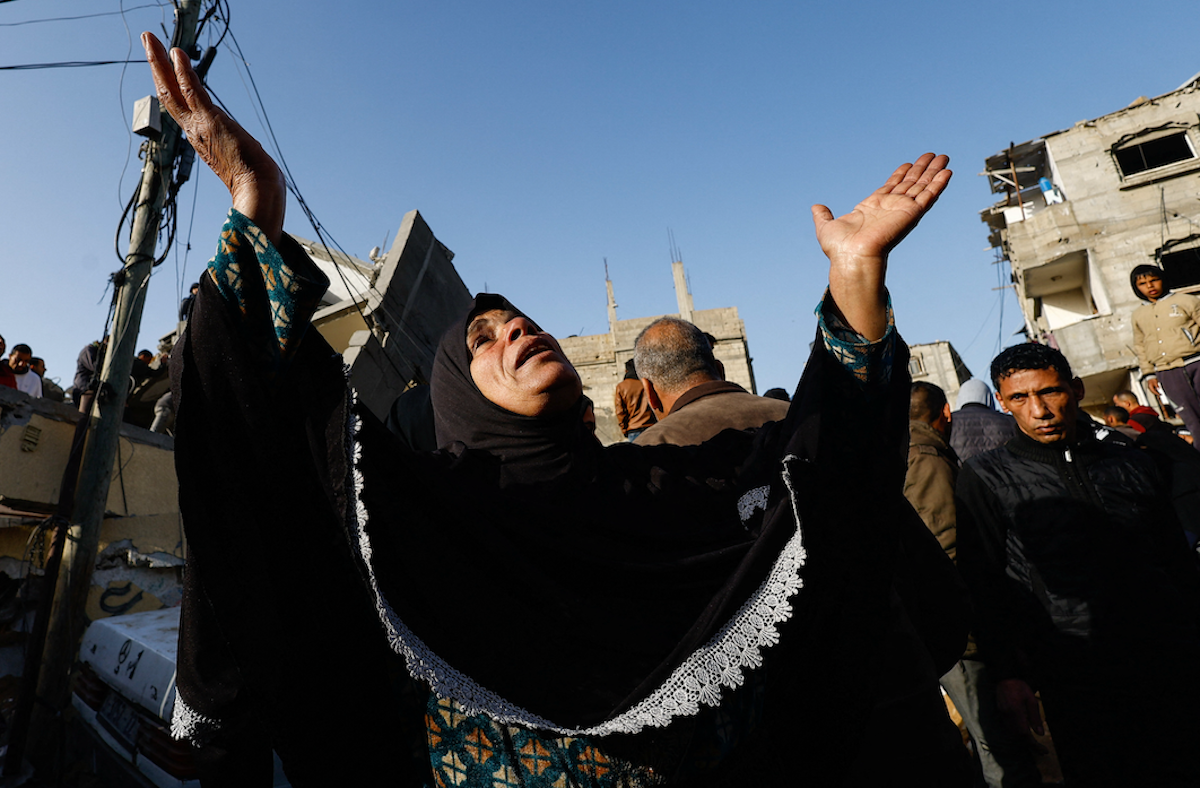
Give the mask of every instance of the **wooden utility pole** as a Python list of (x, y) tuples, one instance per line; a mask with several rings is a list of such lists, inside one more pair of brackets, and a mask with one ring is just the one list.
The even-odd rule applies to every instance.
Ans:
[[(37, 689), (38, 700), (30, 726), (30, 743), (35, 753), (44, 747), (46, 735), (53, 731), (53, 721), (69, 704), (71, 672), (85, 622), (84, 612), (107, 502), (146, 291), (156, 253), (158, 230), (171, 182), (177, 154), (183, 145), (181, 129), (163, 112), (159, 139), (148, 139), (125, 266), (113, 282), (118, 291), (118, 301), (86, 443), (61, 568), (57, 580)], [(201, 0), (176, 0), (173, 45), (189, 53), (194, 52)]]

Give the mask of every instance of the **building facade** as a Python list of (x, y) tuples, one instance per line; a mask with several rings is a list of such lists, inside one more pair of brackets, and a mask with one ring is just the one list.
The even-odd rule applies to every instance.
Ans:
[(933, 343), (910, 345), (909, 371), (913, 382), (923, 381), (939, 386), (944, 392), (953, 409), (957, 409), (957, 396), (962, 384), (971, 378), (971, 373), (951, 344), (947, 341), (938, 341)]
[(605, 446), (623, 440), (615, 418), (613, 395), (616, 386), (624, 377), (626, 360), (633, 358), (633, 345), (640, 332), (660, 317), (671, 316), (687, 320), (715, 338), (714, 355), (724, 366), (726, 379), (740, 385), (751, 393), (757, 393), (745, 329), (735, 306), (697, 311), (693, 309), (691, 295), (687, 289), (682, 262), (674, 262), (673, 267), (679, 313), (618, 321), (612, 283), (607, 281), (609, 333), (561, 338), (560, 344), (582, 379), (585, 394), (593, 400), (597, 422), (597, 436)]
[(1088, 389), (1083, 405), (1094, 412), (1109, 403), (1114, 392), (1128, 387), (1153, 406), (1160, 406), (1141, 384), (1132, 343), (1131, 313), (1141, 304), (1129, 284), (1130, 271), (1139, 264), (1159, 264), (1166, 273), (1167, 285), (1182, 292), (1200, 290), (1200, 74), (1177, 89), (1152, 99), (1140, 98), (1123, 109), (1000, 151), (985, 161), (992, 192), (1005, 198), (981, 213), (989, 229), (989, 240), (1001, 260), (1008, 263), (1029, 339), (1057, 347), (1064, 353)]

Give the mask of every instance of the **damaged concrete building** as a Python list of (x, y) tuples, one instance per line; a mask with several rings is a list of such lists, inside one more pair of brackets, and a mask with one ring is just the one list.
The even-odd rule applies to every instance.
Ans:
[(330, 286), (312, 323), (335, 350), (341, 352), (351, 371), (350, 381), (362, 402), (383, 421), (397, 395), (412, 385), (428, 384), (438, 341), (454, 319), (466, 310), (472, 297), (452, 263), (454, 253), (441, 243), (416, 210), (406, 213), (390, 251), (367, 262), (333, 251), (318, 243), (293, 236), (330, 279)]
[(1160, 406), (1141, 384), (1132, 343), (1131, 314), (1141, 303), (1130, 288), (1129, 273), (1137, 264), (1158, 264), (1165, 270), (1168, 286), (1186, 293), (1200, 288), (1200, 74), (1176, 90), (1151, 99), (1140, 98), (1122, 109), (1005, 149), (985, 160), (991, 190), (1006, 197), (981, 213), (989, 229), (989, 240), (1001, 260), (1008, 263), (1029, 339), (1059, 347), (1086, 385), (1085, 407), (1093, 411), (1106, 405), (1117, 390), (1129, 388), (1154, 407)]
[(957, 409), (957, 396), (962, 384), (971, 378), (971, 373), (951, 343), (947, 341), (938, 341), (931, 343), (910, 345), (909, 371), (913, 382), (924, 381), (938, 386), (945, 392), (948, 402)]

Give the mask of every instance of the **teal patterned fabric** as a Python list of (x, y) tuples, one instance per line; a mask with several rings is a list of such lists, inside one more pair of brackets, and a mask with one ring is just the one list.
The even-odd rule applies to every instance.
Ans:
[(895, 329), (893, 309), (889, 293), (887, 303), (887, 328), (883, 337), (877, 341), (870, 342), (855, 332), (832, 310), (825, 310), (826, 303), (832, 303), (828, 289), (814, 310), (827, 350), (861, 382), (872, 386), (883, 385), (890, 381), (895, 355), (897, 336)]
[(764, 689), (761, 673), (750, 674), (745, 685), (729, 695), (718, 708), (704, 707), (696, 717), (678, 720), (667, 729), (649, 732), (625, 741), (618, 756), (604, 740), (545, 734), (523, 728), (500, 724), (483, 714), (467, 715), (455, 701), (429, 695), (426, 713), (426, 733), (433, 785), (438, 787), (459, 786), (505, 788), (645, 788), (650, 786), (687, 784), (716, 768), (756, 727), (761, 718)]
[(650, 768), (636, 766), (609, 756), (586, 739), (570, 737), (550, 738), (525, 729), (499, 724), (485, 715), (466, 715), (454, 700), (431, 697), (426, 718), (429, 756), (434, 786), (492, 786), (496, 788), (554, 788), (572, 786), (592, 788), (639, 788), (663, 784), (663, 779)]
[[(304, 269), (285, 261), (281, 253), (252, 221), (232, 208), (221, 233), (216, 254), (207, 267), (224, 300), (237, 307), (246, 318), (245, 327), (252, 345), (262, 349), (266, 370), (278, 372), (294, 352), (320, 302), (329, 281), (303, 253), (287, 256), (302, 263)], [(264, 294), (270, 311), (263, 315), (261, 307), (255, 308)], [(283, 245), (297, 245), (285, 235)]]

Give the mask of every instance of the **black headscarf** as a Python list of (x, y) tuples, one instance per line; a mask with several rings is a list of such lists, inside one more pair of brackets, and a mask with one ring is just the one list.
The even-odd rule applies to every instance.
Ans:
[(584, 404), (582, 397), (569, 408), (556, 414), (534, 417), (515, 414), (486, 399), (475, 384), (470, 371), (471, 356), (466, 344), (466, 330), (473, 318), (487, 311), (500, 310), (526, 316), (503, 296), (482, 293), (477, 295), (467, 313), (447, 330), (438, 346), (431, 378), (431, 392), (438, 447), (452, 447), (455, 454), (467, 447), (492, 454), (501, 459), (501, 485), (533, 483), (552, 479), (569, 471), (576, 460), (594, 453), (594, 443), (582, 422)]

